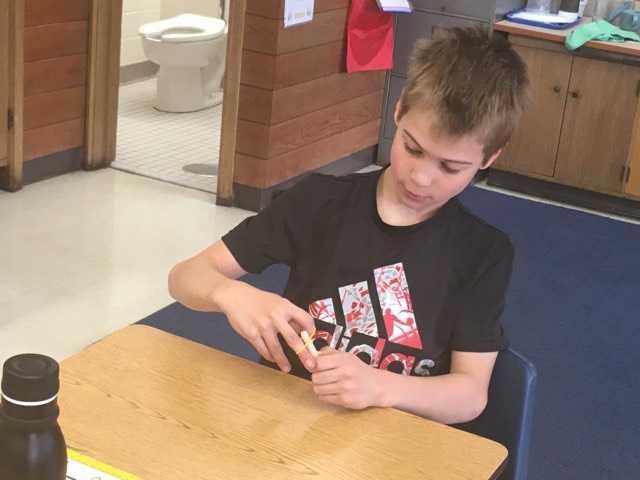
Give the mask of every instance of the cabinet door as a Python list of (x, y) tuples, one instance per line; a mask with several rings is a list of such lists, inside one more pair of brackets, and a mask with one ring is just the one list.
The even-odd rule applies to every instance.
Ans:
[(0, 0), (0, 167), (7, 165), (8, 145), (8, 116), (9, 84), (9, 61), (8, 57), (9, 51), (9, 14), (7, 0)]
[(557, 179), (564, 183), (605, 193), (622, 193), (622, 173), (627, 160), (637, 102), (637, 91), (640, 80), (640, 68), (617, 63), (575, 57), (558, 155)]
[(637, 108), (636, 111), (628, 162), (628, 172), (625, 172), (625, 184), (624, 193), (631, 196), (640, 198), (640, 109)]
[(507, 147), (495, 166), (500, 169), (521, 173), (550, 177), (554, 177), (557, 151), (571, 70), (572, 56), (565, 53), (530, 47), (513, 46), (527, 64), (532, 90), (532, 101), (529, 109), (524, 113), (520, 123)]

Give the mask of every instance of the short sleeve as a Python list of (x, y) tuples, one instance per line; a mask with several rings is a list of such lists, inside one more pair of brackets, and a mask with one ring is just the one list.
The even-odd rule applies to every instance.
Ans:
[(454, 324), (451, 350), (473, 352), (487, 352), (503, 350), (508, 346), (508, 342), (504, 334), (501, 319), (505, 304), (505, 296), (511, 276), (514, 253), (511, 243), (506, 236), (496, 241), (491, 251), (487, 254), (475, 273), (469, 271), (469, 277), (457, 293), (451, 307), (450, 316)]
[(303, 209), (305, 196), (308, 200), (312, 186), (311, 176), (299, 182), (292, 188), (280, 194), (262, 211), (256, 215), (246, 219), (222, 237), (223, 241), (241, 267), (246, 271), (252, 273), (260, 273), (270, 265), (282, 263), (291, 266), (295, 260), (296, 254), (304, 240), (303, 236), (308, 229), (308, 218), (309, 210), (305, 213)]

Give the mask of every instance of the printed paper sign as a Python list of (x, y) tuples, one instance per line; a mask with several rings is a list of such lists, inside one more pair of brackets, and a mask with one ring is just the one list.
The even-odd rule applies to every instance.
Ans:
[(409, 0), (377, 0), (380, 9), (386, 12), (407, 13), (412, 13), (412, 6)]
[(313, 19), (314, 5), (314, 0), (285, 0), (284, 24), (285, 28), (311, 21)]

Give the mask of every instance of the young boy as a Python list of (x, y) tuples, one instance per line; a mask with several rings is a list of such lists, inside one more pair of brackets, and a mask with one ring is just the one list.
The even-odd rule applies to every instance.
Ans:
[[(284, 371), (310, 378), (319, 400), (357, 410), (371, 406), (395, 407), (445, 423), (468, 422), (480, 414), (486, 405), (489, 381), (498, 352), (507, 346), (500, 323), (514, 252), (507, 236), (466, 211), (456, 198), (472, 181), (477, 172), (492, 165), (509, 139), (527, 100), (528, 81), (524, 63), (504, 40), (479, 29), (455, 29), (444, 38), (416, 43), (404, 91), (395, 108), (396, 132), (387, 169), (341, 177), (311, 175), (280, 196), (260, 214), (247, 219), (206, 250), (174, 267), (168, 280), (172, 296), (194, 310), (225, 312), (232, 327), (255, 347), (265, 361), (274, 362)], [(273, 263), (286, 263), (291, 269), (284, 297), (261, 291), (236, 279), (247, 272), (260, 272)], [(314, 359), (300, 338), (301, 329), (312, 333), (321, 354)]]

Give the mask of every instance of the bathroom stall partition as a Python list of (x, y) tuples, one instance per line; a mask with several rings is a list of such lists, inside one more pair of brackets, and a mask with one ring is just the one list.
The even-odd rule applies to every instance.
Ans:
[(0, 0), (0, 188), (11, 191), (18, 191), (22, 185), (22, 140), (23, 70), (23, 46), (24, 0)]
[(79, 169), (91, 170), (109, 165), (115, 154), (115, 139), (120, 25), (111, 20), (120, 18), (121, 2), (106, 0), (0, 0), (0, 96), (0, 155), (0, 188), (16, 192), (26, 183)]

